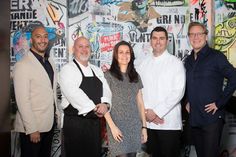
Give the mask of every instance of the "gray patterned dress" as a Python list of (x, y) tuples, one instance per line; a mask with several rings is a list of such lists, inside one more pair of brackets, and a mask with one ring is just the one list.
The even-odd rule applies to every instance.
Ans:
[(141, 148), (141, 129), (142, 125), (138, 108), (136, 102), (136, 98), (139, 88), (140, 90), (143, 86), (140, 77), (138, 83), (130, 83), (129, 80), (128, 76), (124, 74), (122, 74), (124, 79), (122, 82), (110, 74), (110, 72), (106, 72), (105, 74), (105, 78), (106, 78), (111, 90), (112, 94), (112, 106), (111, 111), (110, 113), (113, 120), (116, 125), (121, 131), (123, 135), (123, 142), (117, 143), (119, 142), (115, 141), (113, 137), (110, 129), (108, 125), (107, 127), (109, 147), (109, 155), (112, 157), (123, 154), (134, 152), (138, 152)]

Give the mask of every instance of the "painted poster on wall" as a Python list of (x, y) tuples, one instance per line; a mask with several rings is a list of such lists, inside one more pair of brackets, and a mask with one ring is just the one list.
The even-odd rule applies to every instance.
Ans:
[[(215, 38), (214, 40), (215, 44), (215, 48), (219, 50), (226, 55), (226, 56), (231, 64), (235, 67), (236, 67), (236, 1), (226, 0), (216, 0), (215, 3)], [(231, 157), (236, 157), (236, 117), (235, 112), (231, 111), (233, 113), (227, 113), (226, 116), (226, 122), (222, 138), (222, 155), (226, 154)], [(236, 91), (234, 94), (235, 98), (236, 96)], [(228, 104), (231, 105), (233, 104)]]
[(236, 20), (236, 2), (231, 2), (227, 0), (217, 0), (215, 3), (215, 9), (216, 13), (215, 20), (215, 48), (223, 52), (227, 57), (230, 62), (236, 67)]
[(213, 44), (212, 40), (213, 36), (214, 26), (214, 22), (212, 17), (213, 17), (212, 13), (213, 9), (213, 1), (211, 0), (191, 0), (189, 1), (190, 11), (190, 21), (197, 21), (204, 24), (207, 27), (208, 31), (208, 42), (211, 46)]
[(49, 35), (49, 47), (48, 52), (53, 58), (57, 66), (57, 70), (59, 70), (61, 66), (67, 62), (67, 57), (66, 42), (65, 44), (66, 38), (66, 33), (65, 28), (67, 24), (66, 21), (67, 16), (66, 3), (62, 0), (61, 1), (43, 0), (38, 1), (34, 0), (11, 0), (11, 13), (10, 17), (11, 35), (11, 65), (14, 65), (15, 62), (21, 59), (24, 54), (28, 52), (30, 46), (30, 42), (29, 42), (31, 35), (30, 31), (37, 25), (44, 25)]
[[(72, 50), (71, 48), (75, 39), (79, 36), (83, 35), (89, 38), (92, 45), (92, 53), (91, 62), (105, 69), (109, 68), (112, 58), (112, 51), (115, 44), (121, 40), (125, 40), (131, 43), (134, 50), (136, 59), (135, 61), (135, 65), (139, 65), (146, 56), (150, 55), (152, 51), (150, 45), (150, 34), (152, 29), (157, 26), (164, 26), (169, 32), (169, 37), (170, 43), (168, 48), (169, 52), (183, 60), (189, 53), (190, 47), (187, 38), (187, 24), (189, 23), (189, 19), (188, 1), (176, 1), (168, 2), (168, 7), (165, 6), (167, 2), (150, 0), (125, 0), (121, 1), (109, 0), (86, 1), (80, 0), (71, 0), (68, 5), (69, 7), (69, 49), (72, 54)], [(76, 5), (80, 5), (80, 7), (76, 9)]]

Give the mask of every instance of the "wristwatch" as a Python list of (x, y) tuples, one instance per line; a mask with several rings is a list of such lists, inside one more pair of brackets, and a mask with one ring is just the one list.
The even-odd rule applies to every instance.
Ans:
[(110, 110), (110, 104), (106, 102), (103, 103), (107, 105), (107, 109)]

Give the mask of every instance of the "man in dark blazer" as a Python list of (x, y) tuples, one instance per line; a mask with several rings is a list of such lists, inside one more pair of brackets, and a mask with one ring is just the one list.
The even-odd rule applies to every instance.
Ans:
[(56, 79), (57, 75), (56, 74), (55, 67), (51, 59), (46, 52), (48, 45), (48, 34), (43, 26), (36, 26), (32, 31), (30, 42), (31, 42), (31, 47), (28, 53), (19, 61), (15, 65), (13, 72), (14, 87), (16, 100), (18, 109), (14, 126), (16, 132), (20, 132), (21, 154), (22, 157), (50, 157), (52, 140), (53, 138), (53, 130), (56, 123), (56, 120), (59, 115), (58, 113), (56, 97)]
[[(215, 157), (219, 156), (220, 145), (220, 141), (223, 127), (224, 124), (225, 108), (227, 101), (229, 100), (236, 88), (236, 70), (228, 61), (225, 55), (217, 50), (209, 47), (207, 43), (207, 34), (208, 32), (205, 25), (197, 22), (193, 22), (189, 24), (188, 33), (190, 43), (193, 49), (190, 55), (186, 58), (185, 63), (186, 72), (187, 88), (187, 97), (188, 103), (187, 108), (190, 114), (190, 119), (191, 133), (198, 157)], [(226, 77), (227, 83), (223, 89), (223, 84)]]

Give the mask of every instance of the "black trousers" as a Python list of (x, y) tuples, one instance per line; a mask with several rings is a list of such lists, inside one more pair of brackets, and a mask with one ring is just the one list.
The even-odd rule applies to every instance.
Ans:
[(50, 157), (51, 155), (51, 149), (53, 137), (54, 126), (49, 132), (40, 133), (40, 142), (36, 143), (32, 143), (30, 140), (30, 136), (25, 134), (26, 133), (20, 133), (20, 137), (21, 153), (21, 157)]
[(101, 155), (101, 129), (100, 120), (99, 118), (93, 119), (95, 118), (84, 118), (81, 116), (71, 116), (65, 115), (64, 118), (64, 124), (63, 128), (64, 140), (65, 153), (66, 157), (79, 157), (77, 156), (86, 157), (100, 157)]
[(219, 155), (220, 145), (220, 141), (224, 123), (224, 121), (223, 119), (219, 119), (214, 123), (206, 126), (200, 127), (191, 127), (192, 132), (192, 136), (195, 147), (197, 154), (198, 157), (218, 157)]
[(151, 155), (153, 156), (151, 157), (179, 157), (180, 155), (181, 135), (181, 131), (179, 130), (156, 130), (148, 129), (147, 132), (148, 132), (147, 149), (147, 153)]

